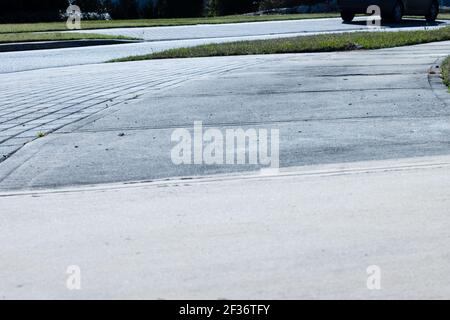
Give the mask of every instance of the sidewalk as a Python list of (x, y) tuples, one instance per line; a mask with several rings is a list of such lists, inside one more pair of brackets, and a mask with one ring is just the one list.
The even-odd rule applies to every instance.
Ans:
[[(4, 154), (7, 158), (0, 165), (0, 190), (6, 190), (150, 180), (256, 170), (255, 165), (177, 166), (171, 161), (171, 136), (176, 128), (192, 128), (195, 121), (202, 121), (205, 127), (223, 130), (231, 128), (254, 129), (280, 129), (280, 158), (282, 168), (315, 164), (391, 159), (450, 154), (450, 126), (449, 115), (450, 97), (437, 72), (429, 73), (430, 67), (438, 65), (440, 60), (449, 54), (450, 41), (423, 45), (370, 51), (329, 53), (203, 58), (106, 64), (32, 71), (7, 75), (0, 78), (0, 86), (4, 95), (0, 97), (0, 157)], [(47, 132), (47, 136), (37, 139), (38, 132)]]
[[(190, 180), (75, 188), (71, 190), (52, 190), (27, 193), (1, 194), (0, 207), (5, 209), (0, 217), (1, 233), (0, 298), (43, 298), (96, 299), (101, 298), (204, 299), (383, 298), (450, 298), (450, 264), (448, 250), (450, 219), (449, 215), (450, 157), (435, 157), (297, 168), (274, 176), (220, 176)], [(81, 267), (82, 291), (69, 291), (66, 287), (67, 267), (72, 265)], [(381, 290), (368, 291), (366, 268), (372, 265), (381, 267)]]

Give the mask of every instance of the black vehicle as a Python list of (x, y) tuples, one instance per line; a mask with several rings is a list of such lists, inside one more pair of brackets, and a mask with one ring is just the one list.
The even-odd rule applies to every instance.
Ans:
[(344, 22), (351, 22), (355, 16), (355, 14), (362, 13), (367, 13), (368, 6), (377, 5), (381, 8), (381, 16), (384, 21), (399, 22), (402, 20), (403, 15), (409, 15), (424, 16), (429, 23), (435, 21), (439, 13), (439, 4), (438, 0), (337, 0), (341, 11), (341, 16)]

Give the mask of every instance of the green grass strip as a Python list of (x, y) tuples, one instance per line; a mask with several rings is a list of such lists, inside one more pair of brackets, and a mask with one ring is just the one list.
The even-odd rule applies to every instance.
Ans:
[(442, 71), (442, 76), (444, 83), (448, 86), (450, 91), (450, 55), (443, 63), (441, 73)]
[(344, 51), (367, 49), (374, 49), (387, 48), (411, 45), (450, 40), (450, 27), (440, 28), (442, 29), (411, 31), (385, 32), (359, 32), (339, 34), (328, 34), (296, 37), (280, 39), (245, 41), (227, 43), (202, 45), (186, 48), (172, 49), (146, 55), (134, 56), (113, 60), (110, 62), (119, 62), (158, 59), (203, 57), (245, 55), (270, 54), (297, 53)]

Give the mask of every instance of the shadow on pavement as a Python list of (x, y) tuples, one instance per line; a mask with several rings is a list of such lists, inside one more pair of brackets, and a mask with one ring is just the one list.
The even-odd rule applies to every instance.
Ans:
[[(446, 21), (442, 21), (428, 22), (424, 19), (423, 20), (413, 19), (403, 19), (401, 23), (382, 22), (382, 26), (392, 28), (401, 28), (422, 27), (433, 27), (443, 25), (448, 23)], [(366, 25), (368, 21), (364, 20), (360, 20), (356, 21), (348, 22), (343, 22), (344, 24), (353, 25)]]

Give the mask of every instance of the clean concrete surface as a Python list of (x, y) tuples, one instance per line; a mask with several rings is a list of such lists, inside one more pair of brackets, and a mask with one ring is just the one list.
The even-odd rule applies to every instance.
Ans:
[[(310, 299), (450, 299), (449, 213), (450, 157), (431, 158), (321, 166), (290, 170), (274, 176), (219, 177), (133, 185), (119, 185), (0, 195), (0, 262), (0, 299), (7, 299)], [(79, 266), (81, 270), (81, 290), (69, 291), (66, 286), (68, 266)], [(381, 269), (381, 290), (368, 290), (366, 269), (374, 265)]]
[[(98, 33), (129, 36), (142, 38), (149, 42), (101, 47), (78, 48), (10, 53), (0, 53), (0, 73), (6, 73), (39, 69), (100, 63), (113, 59), (135, 55), (141, 55), (173, 48), (192, 46), (209, 43), (219, 43), (233, 41), (267, 39), (307, 35), (322, 33), (336, 33), (362, 31), (367, 30), (366, 18), (359, 18), (353, 23), (344, 25), (340, 19), (320, 19), (285, 21), (277, 21), (231, 24), (170, 27), (132, 28), (97, 30), (85, 30), (89, 33)], [(407, 20), (399, 25), (386, 25), (377, 31), (395, 31), (418, 30), (438, 28), (448, 25), (450, 21), (442, 20), (430, 25), (422, 20)]]
[[(14, 113), (17, 130), (26, 130), (28, 121), (38, 126), (39, 121), (29, 119), (26, 114), (35, 99), (37, 105), (47, 100), (61, 109), (61, 101), (74, 102), (76, 110), (41, 110), (49, 128), (69, 122), (75, 123), (28, 144), (0, 165), (0, 189), (42, 188), (76, 185), (148, 180), (258, 170), (258, 166), (217, 166), (195, 165), (175, 166), (170, 159), (171, 150), (174, 145), (170, 140), (172, 132), (177, 128), (192, 128), (195, 121), (203, 121), (205, 126), (223, 129), (240, 127), (274, 129), (280, 129), (280, 159), (282, 167), (450, 154), (450, 99), (438, 76), (429, 74), (430, 67), (450, 52), (450, 41), (409, 47), (370, 51), (311, 54), (233, 57), (138, 62), (77, 67), (77, 73), (67, 68), (19, 73), (13, 76), (2, 76), (5, 83), (20, 83), (16, 79), (26, 78), (24, 86), (41, 94), (34, 97), (30, 95), (24, 103), (25, 129), (21, 125), (15, 109), (4, 109)], [(74, 97), (78, 91), (85, 101), (98, 90), (99, 83), (111, 89), (101, 90), (103, 104), (90, 109)], [(5, 130), (11, 134), (4, 144), (13, 148), (22, 141), (13, 127)], [(15, 108), (14, 100), (24, 97), (20, 88), (15, 88), (18, 95), (7, 98)], [(116, 105), (104, 108), (111, 96), (118, 100)], [(69, 88), (54, 95), (59, 83)], [(70, 79), (79, 87), (70, 91)], [(437, 83), (430, 86), (430, 79), (437, 79)], [(35, 136), (36, 128), (26, 131)], [(116, 77), (120, 77), (124, 83), (117, 83)]]

